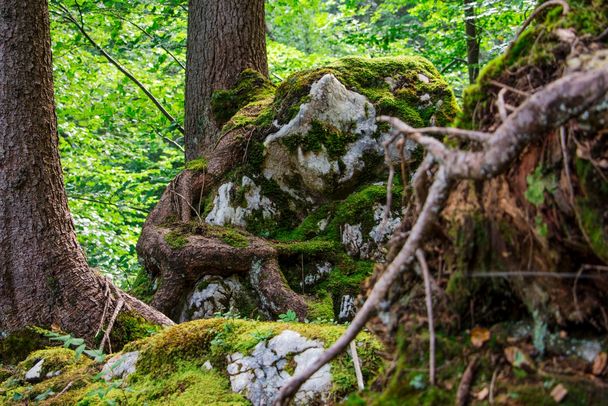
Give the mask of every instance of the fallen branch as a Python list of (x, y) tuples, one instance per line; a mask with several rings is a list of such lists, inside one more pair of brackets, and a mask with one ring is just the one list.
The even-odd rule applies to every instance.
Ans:
[(457, 390), (456, 402), (456, 406), (465, 406), (467, 402), (472, 382), (475, 374), (475, 370), (477, 365), (477, 357), (475, 356), (469, 363), (461, 379), (459, 386)]
[[(461, 179), (471, 179), (484, 180), (494, 177), (503, 172), (515, 161), (524, 147), (570, 119), (583, 113), (591, 106), (605, 98), (608, 91), (608, 69), (597, 69), (591, 71), (571, 74), (556, 81), (532, 96), (516, 109), (484, 143), (480, 151), (466, 151), (449, 149), (435, 138), (422, 135), (419, 129), (414, 129), (396, 118), (381, 116), (378, 121), (388, 122), (403, 135), (421, 144), (439, 164), (434, 179), (419, 215), (407, 239), (394, 259), (388, 264), (369, 294), (367, 299), (343, 335), (313, 363), (285, 383), (275, 400), (275, 405), (286, 405), (302, 384), (323, 366), (342, 353), (374, 314), (380, 302), (384, 300), (389, 289), (395, 282), (413, 263), (416, 252), (426, 238), (433, 222), (437, 220), (449, 193), (451, 185)], [(420, 179), (420, 171), (430, 170), (432, 160), (426, 158), (414, 177)]]
[(110, 335), (117, 317), (125, 303), (124, 299), (121, 297), (118, 302), (115, 309), (113, 314), (109, 322), (103, 337), (101, 341), (99, 349), (103, 351), (105, 347), (106, 342), (108, 342), (109, 352), (112, 352), (111, 348), (111, 344), (109, 340)]
[(351, 353), (354, 365), (357, 382), (359, 390), (363, 390), (365, 389), (362, 372), (360, 362), (358, 355), (355, 341), (351, 341), (350, 346)]
[(429, 269), (424, 254), (421, 250), (417, 250), (416, 255), (418, 261), (420, 265), (423, 276), (424, 282), (426, 302), (429, 334), (429, 381), (431, 385), (435, 386), (435, 371), (436, 367), (435, 356), (435, 343), (436, 343), (434, 326), (432, 300), (431, 285), (430, 279), (431, 280)]

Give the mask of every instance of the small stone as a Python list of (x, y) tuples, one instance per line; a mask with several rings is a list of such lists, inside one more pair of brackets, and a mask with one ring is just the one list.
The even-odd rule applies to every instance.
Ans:
[(29, 382), (31, 382), (36, 381), (40, 379), (42, 374), (42, 367), (44, 363), (44, 359), (40, 359), (31, 369), (26, 372), (24, 379)]
[(477, 399), (481, 401), (485, 400), (489, 394), (489, 390), (488, 387), (484, 387), (477, 395)]
[[(227, 366), (233, 392), (242, 393), (249, 399), (254, 406), (259, 406), (271, 404), (279, 389), (291, 376), (285, 369), (289, 366), (295, 366), (295, 374), (304, 369), (313, 362), (324, 350), (322, 343), (302, 336), (298, 333), (290, 330), (285, 330), (267, 342), (263, 341), (257, 344), (249, 357), (236, 353), (228, 357), (228, 361), (235, 360)], [(295, 405), (325, 404), (332, 386), (332, 378), (329, 364), (323, 367), (308, 380), (295, 395)]]
[(602, 375), (605, 369), (608, 362), (608, 354), (604, 352), (600, 352), (596, 357), (593, 363), (592, 372), (593, 374), (597, 376)]
[(120, 354), (113, 357), (106, 363), (102, 369), (101, 375), (105, 381), (110, 381), (115, 378), (125, 378), (136, 371), (136, 364), (139, 357), (139, 352), (137, 351)]
[(203, 368), (209, 371), (213, 369), (213, 367), (211, 363), (209, 362), (211, 361), (207, 361), (203, 364)]
[(420, 72), (417, 76), (420, 81), (424, 83), (430, 83), (430, 79), (426, 76), (424, 74), (420, 74)]
[(561, 403), (568, 393), (567, 389), (561, 384), (557, 384), (559, 385), (555, 386), (551, 393), (552, 398), (558, 403)]

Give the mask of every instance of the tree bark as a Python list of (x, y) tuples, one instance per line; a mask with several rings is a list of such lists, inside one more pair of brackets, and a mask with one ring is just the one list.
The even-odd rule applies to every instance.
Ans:
[(186, 160), (191, 160), (203, 156), (208, 157), (219, 133), (219, 128), (212, 116), (211, 107), (211, 98), (214, 91), (230, 88), (234, 85), (239, 74), (244, 70), (250, 68), (268, 76), (265, 31), (264, 0), (190, 0), (189, 8), (185, 116), (185, 138)]
[(465, 24), (465, 31), (467, 43), (467, 60), (469, 76), (469, 80), (472, 85), (475, 82), (479, 73), (479, 67), (480, 49), (477, 28), (475, 9), (475, 0), (464, 0)]
[(0, 4), (0, 330), (11, 332), (30, 325), (47, 326), (54, 324), (76, 336), (87, 338), (91, 343), (99, 326), (104, 325), (103, 314), (104, 305), (108, 302), (111, 315), (118, 298), (122, 297), (125, 302), (124, 310), (140, 314), (150, 321), (162, 324), (172, 324), (165, 316), (117, 289), (103, 277), (88, 267), (85, 256), (78, 243), (68, 207), (58, 149), (54, 103), (48, 5), (46, 0), (2, 0)]

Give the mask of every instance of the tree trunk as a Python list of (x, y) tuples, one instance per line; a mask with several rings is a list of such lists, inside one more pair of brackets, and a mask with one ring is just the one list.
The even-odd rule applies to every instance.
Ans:
[(467, 60), (470, 84), (473, 84), (476, 80), (479, 73), (479, 65), (480, 49), (477, 31), (475, 8), (475, 0), (464, 0), (465, 22), (465, 30), (467, 42)]
[[(29, 325), (49, 326), (55, 324), (74, 335), (86, 338), (91, 342), (100, 324), (106, 325), (111, 315), (119, 297), (125, 301), (124, 311), (133, 311), (156, 323), (172, 324), (165, 316), (115, 288), (103, 277), (88, 267), (85, 256), (77, 242), (64, 188), (58, 146), (54, 105), (48, 5), (46, 0), (2, 0), (0, 4), (0, 331), (14, 331)], [(108, 302), (107, 317), (103, 316), (105, 303)]]
[(251, 68), (267, 76), (268, 72), (266, 49), (264, 7), (264, 0), (191, 0), (189, 6), (187, 71), (186, 77), (185, 136), (186, 160), (191, 160), (201, 156), (207, 157), (219, 133), (219, 129), (212, 115), (211, 108), (211, 98), (214, 91), (230, 88), (234, 85), (238, 76), (243, 70)]

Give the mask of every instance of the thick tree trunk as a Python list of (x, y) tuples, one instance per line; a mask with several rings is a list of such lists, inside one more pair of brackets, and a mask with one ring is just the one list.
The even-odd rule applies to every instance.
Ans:
[(467, 42), (467, 61), (470, 83), (473, 84), (476, 80), (479, 73), (479, 65), (480, 49), (477, 31), (477, 27), (475, 9), (475, 0), (464, 0), (465, 22), (465, 31)]
[(185, 136), (186, 160), (191, 160), (201, 156), (207, 157), (219, 133), (219, 129), (212, 115), (210, 102), (214, 91), (233, 87), (238, 76), (244, 70), (250, 68), (268, 76), (265, 33), (264, 0), (191, 0), (189, 6), (188, 37), (188, 54), (187, 59)]
[[(85, 256), (77, 242), (64, 188), (58, 149), (54, 104), (48, 8), (47, 0), (2, 0), (0, 4), (0, 331), (13, 331), (29, 325), (47, 326), (55, 324), (77, 336), (92, 340), (102, 321), (106, 297), (122, 297), (125, 302), (124, 309), (138, 313), (152, 321), (165, 324), (172, 323), (166, 317), (120, 291), (88, 267)], [(109, 301), (110, 316), (117, 301)]]

